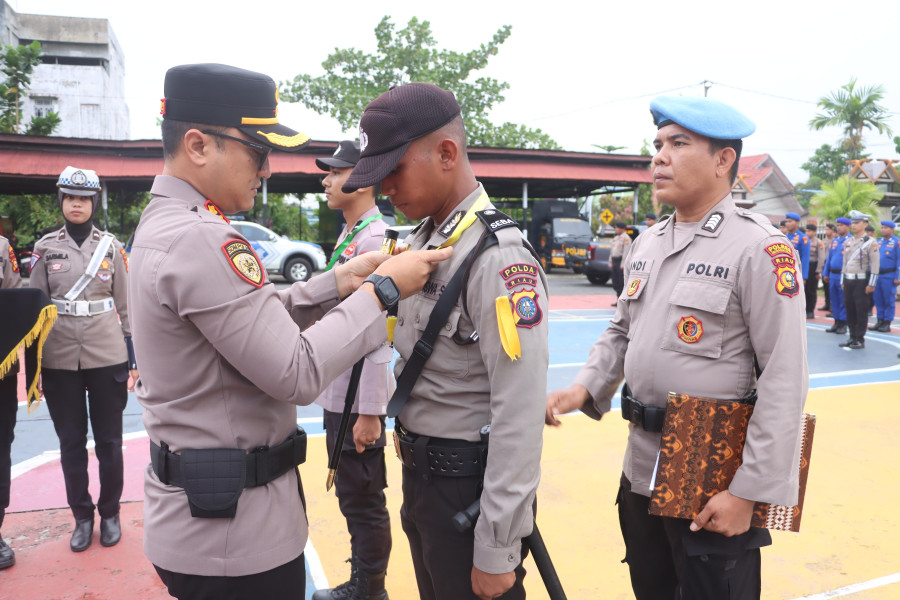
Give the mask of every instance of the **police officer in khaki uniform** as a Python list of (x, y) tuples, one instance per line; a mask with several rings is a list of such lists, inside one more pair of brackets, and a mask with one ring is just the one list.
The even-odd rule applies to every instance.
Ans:
[(270, 283), (250, 244), (231, 227), (224, 215), (251, 209), (262, 178), (271, 176), (269, 150), (293, 151), (303, 146), (309, 138), (278, 123), (276, 82), (266, 75), (220, 64), (174, 66), (166, 74), (162, 130), (165, 166), (150, 190), (154, 197), (143, 212), (135, 235), (129, 291), (134, 317), (135, 348), (142, 370), (137, 392), (151, 445), (151, 463), (145, 471), (144, 550), (174, 598), (303, 598), (305, 586), (304, 548), (308, 532), (297, 465), (305, 459), (305, 434), (296, 427), (296, 404), (311, 404), (331, 381), (386, 341), (385, 308), (422, 287), (434, 264), (453, 252), (405, 253), (394, 258), (371, 252), (279, 293)]
[(846, 307), (849, 339), (838, 346), (855, 350), (865, 348), (864, 339), (868, 323), (868, 317), (871, 311), (872, 296), (878, 279), (880, 254), (878, 245), (874, 238), (864, 233), (871, 216), (856, 210), (851, 210), (849, 214), (851, 235), (845, 242), (843, 248), (843, 262), (841, 281)]
[[(392, 349), (387, 344), (366, 359), (361, 373), (348, 427), (352, 434), (345, 437), (335, 484), (335, 491), (351, 537), (351, 578), (333, 589), (315, 591), (312, 600), (337, 600), (344, 599), (387, 600), (384, 582), (391, 546), (390, 520), (384, 490), (386, 486), (384, 415), (394, 384), (389, 364), (393, 357)], [(341, 187), (360, 158), (359, 142), (350, 140), (340, 142), (333, 156), (315, 159), (317, 166), (328, 174), (323, 181), (328, 208), (342, 212), (346, 224), (337, 241), (329, 267), (340, 265), (363, 253), (380, 251), (387, 226), (375, 203), (375, 187), (365, 187), (350, 193), (342, 192)], [(326, 442), (330, 452), (334, 451), (351, 375), (349, 370), (337, 378), (315, 402), (323, 407)]]
[(100, 515), (101, 544), (109, 547), (120, 540), (119, 503), (123, 487), (122, 415), (127, 402), (127, 389), (132, 389), (138, 375), (133, 355), (127, 298), (127, 261), (124, 249), (115, 237), (94, 227), (92, 218), (99, 201), (100, 183), (95, 171), (69, 166), (61, 173), (57, 185), (65, 226), (45, 236), (34, 245), (29, 286), (43, 290), (57, 307), (58, 319), (43, 349), (42, 387), (60, 444), (60, 460), (65, 480), (67, 500), (77, 522), (69, 546), (77, 553), (91, 545), (95, 507), (88, 488), (88, 453), (86, 447), (89, 419), (99, 466), (100, 494), (96, 508)]
[(810, 248), (808, 272), (808, 278), (804, 285), (807, 319), (811, 319), (815, 318), (815, 312), (819, 280), (825, 256), (822, 241), (817, 238), (817, 226), (812, 223), (807, 223), (806, 228), (806, 234), (810, 242)]
[[(539, 261), (524, 243), (515, 221), (494, 209), (467, 160), (465, 130), (454, 94), (431, 84), (413, 83), (392, 88), (367, 105), (360, 124), (361, 158), (343, 189), (347, 191), (381, 182), (383, 194), (411, 220), (425, 219), (406, 239), (412, 249), (454, 247), (453, 259), (440, 264), (420, 294), (400, 303), (394, 342), (400, 356), (395, 367), (398, 390), (388, 407), (388, 416), (399, 414), (396, 427), (403, 472), (402, 526), (408, 537), (421, 600), (524, 598), (521, 539), (532, 532), (533, 505), (540, 472), (541, 437), (548, 358), (547, 333), (548, 290)], [(458, 532), (451, 519), (479, 498), (481, 511), (473, 530)], [(448, 318), (429, 326), (430, 317), (445, 296), (453, 301)], [(417, 378), (408, 379), (404, 371), (418, 363), (426, 345), (434, 349)], [(458, 298), (446, 291), (457, 273), (466, 280)], [(484, 462), (481, 429), (490, 424), (488, 459)], [(434, 334), (434, 344), (418, 342), (427, 332)]]
[(616, 306), (619, 298), (624, 288), (624, 278), (622, 262), (632, 241), (630, 236), (626, 233), (626, 223), (617, 221), (614, 225), (616, 234), (613, 239), (610, 252), (609, 265), (611, 270), (612, 284), (616, 298), (612, 305)]
[[(624, 377), (635, 399), (624, 403), (622, 412), (631, 422), (618, 501), (619, 515), (634, 592), (638, 600), (673, 598), (741, 600), (760, 597), (760, 547), (771, 543), (768, 530), (749, 528), (754, 501), (793, 505), (798, 498), (799, 424), (808, 386), (804, 308), (797, 255), (784, 235), (774, 230), (766, 218), (736, 206), (730, 194), (742, 145), (741, 140), (756, 127), (733, 108), (708, 98), (659, 97), (650, 106), (658, 130), (652, 167), (657, 199), (676, 208), (674, 216), (636, 239), (625, 267), (626, 288), (613, 321), (591, 350), (590, 357), (570, 388), (550, 394), (547, 399), (547, 423), (560, 424), (557, 415), (578, 408), (596, 420), (610, 409), (611, 399)], [(759, 397), (748, 430), (743, 461), (728, 489), (714, 496), (693, 521), (648, 515), (650, 485), (660, 445), (660, 428), (668, 391), (729, 400), (747, 397), (756, 388)], [(754, 357), (762, 372), (755, 376)]]
[[(4, 519), (5, 510), (9, 506), (11, 475), (11, 446), (14, 439), (14, 431), (17, 415), (17, 384), (19, 367), (15, 364), (0, 381), (0, 530)], [(19, 266), (14, 251), (5, 237), (0, 236), (0, 288), (6, 289), (22, 287)], [(0, 536), (0, 569), (5, 569), (15, 564), (15, 553)], [(0, 356), (0, 362), (6, 357)]]

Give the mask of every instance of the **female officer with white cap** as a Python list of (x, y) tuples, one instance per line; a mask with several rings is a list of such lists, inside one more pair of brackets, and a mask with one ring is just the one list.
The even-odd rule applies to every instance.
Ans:
[(126, 383), (131, 390), (138, 376), (131, 343), (126, 294), (127, 261), (124, 249), (114, 236), (93, 226), (92, 219), (98, 205), (100, 182), (95, 171), (68, 166), (61, 174), (57, 183), (60, 207), (65, 221), (64, 227), (46, 235), (36, 244), (32, 255), (30, 285), (47, 293), (57, 307), (59, 318), (44, 347), (43, 356), (42, 387), (60, 444), (61, 462), (66, 486), (67, 500), (76, 520), (70, 546), (75, 553), (88, 549), (92, 540), (95, 507), (88, 488), (87, 424), (90, 419), (99, 467), (100, 495), (96, 506), (100, 516), (101, 544), (109, 547), (120, 540), (119, 504), (123, 486), (122, 416), (127, 400)]

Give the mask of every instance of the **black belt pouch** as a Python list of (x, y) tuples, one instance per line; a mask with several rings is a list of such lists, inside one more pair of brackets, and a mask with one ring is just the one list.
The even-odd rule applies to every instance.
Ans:
[(181, 462), (184, 479), (184, 489), (188, 498), (192, 517), (201, 518), (234, 518), (237, 504), (245, 485), (246, 473), (246, 452), (241, 449), (184, 449), (181, 454)]

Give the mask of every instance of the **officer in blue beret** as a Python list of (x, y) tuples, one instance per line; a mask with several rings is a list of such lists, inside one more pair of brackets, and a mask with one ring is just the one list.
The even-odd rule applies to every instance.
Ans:
[(900, 251), (900, 239), (894, 235), (896, 224), (889, 220), (881, 220), (881, 236), (878, 240), (880, 258), (879, 265), (879, 270), (874, 293), (877, 322), (868, 329), (880, 332), (890, 332), (895, 313), (895, 307), (898, 284), (900, 280), (900, 260), (897, 255)]
[[(569, 388), (552, 392), (547, 399), (546, 423), (557, 426), (557, 416), (576, 409), (597, 420), (611, 408), (612, 398), (624, 378), (621, 416), (631, 422), (617, 505), (635, 599), (756, 600), (760, 597), (760, 548), (772, 543), (768, 530), (750, 526), (754, 502), (796, 505), (799, 485), (795, 474), (800, 422), (808, 386), (806, 359), (805, 300), (801, 292), (797, 252), (764, 216), (738, 207), (731, 194), (744, 138), (754, 132), (756, 126), (734, 108), (709, 98), (663, 97), (651, 101), (651, 112), (658, 129), (651, 166), (656, 199), (675, 208), (674, 215), (636, 237), (623, 264), (625, 291), (620, 295), (615, 316), (593, 347), (587, 361)], [(668, 391), (709, 398), (736, 399), (759, 393), (747, 433), (743, 462), (731, 482), (716, 491), (693, 521), (648, 513)], [(753, 377), (754, 355), (759, 359), (760, 375)], [(683, 481), (670, 481), (672, 489), (682, 490)]]
[[(802, 269), (802, 278), (805, 287), (809, 276), (810, 243), (809, 238), (804, 232), (799, 230), (799, 227), (801, 218), (799, 214), (794, 212), (787, 212), (784, 221), (788, 239), (797, 251), (800, 257), (800, 261)], [(806, 317), (809, 319), (814, 318), (812, 310), (808, 308)]]
[(825, 332), (841, 334), (847, 333), (848, 329), (847, 322), (847, 315), (843, 290), (841, 283), (841, 276), (843, 268), (843, 247), (846, 241), (851, 237), (850, 232), (851, 220), (847, 217), (838, 217), (836, 221), (837, 234), (832, 240), (825, 266), (823, 270), (823, 280), (829, 287), (831, 313), (834, 319), (834, 324)]

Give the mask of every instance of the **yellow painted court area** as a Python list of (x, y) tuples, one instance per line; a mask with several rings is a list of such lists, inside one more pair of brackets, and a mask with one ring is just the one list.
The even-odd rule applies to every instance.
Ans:
[[(900, 583), (833, 595), (826, 593), (900, 572), (900, 524), (898, 467), (900, 427), (900, 382), (810, 391), (805, 409), (818, 417), (801, 533), (773, 532), (774, 545), (763, 550), (763, 599), (790, 600), (811, 596), (816, 599), (838, 597), (856, 600), (895, 600), (900, 598)], [(626, 566), (620, 562), (624, 552), (614, 505), (628, 425), (615, 411), (598, 423), (580, 414), (566, 416), (560, 429), (545, 429), (541, 484), (538, 496), (538, 523), (569, 599), (632, 599)], [(311, 537), (331, 586), (344, 581), (349, 573), (349, 538), (334, 495), (324, 491), (327, 460), (323, 436), (311, 440), (308, 462), (302, 467), (309, 506)], [(401, 467), (388, 446), (388, 505), (391, 513), (394, 544), (386, 585), (393, 600), (410, 600), (418, 598), (407, 542), (399, 523)], [(547, 598), (536, 568), (528, 558), (526, 586), (530, 598)]]

